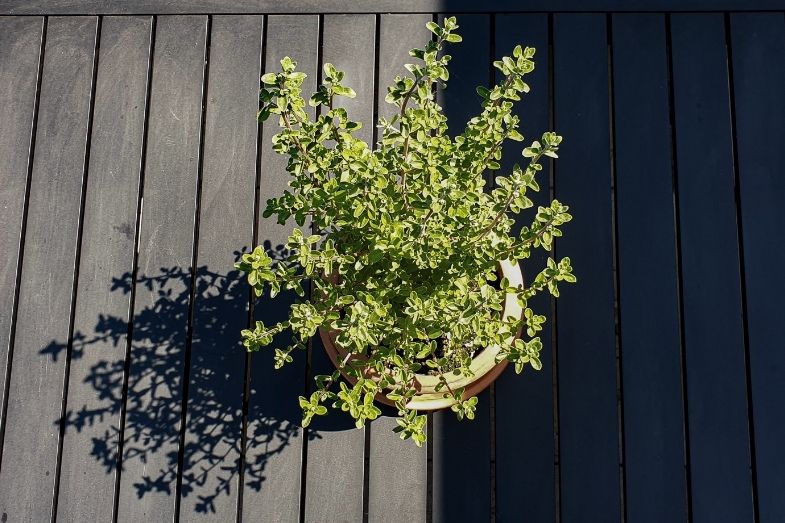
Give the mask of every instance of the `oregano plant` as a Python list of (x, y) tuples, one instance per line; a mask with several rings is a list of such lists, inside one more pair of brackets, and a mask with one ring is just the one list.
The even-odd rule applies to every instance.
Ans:
[[(499, 173), (502, 146), (506, 140), (524, 141), (513, 107), (529, 89), (523, 78), (534, 69), (534, 48), (515, 46), (511, 55), (493, 63), (503, 79), (494, 88), (477, 87), (481, 110), (453, 140), (448, 134), (448, 121), (434, 94), (447, 85), (450, 56), (444, 52), (445, 44), (461, 42), (455, 17), (445, 19), (443, 25), (427, 23), (435, 38), (409, 53), (418, 63), (405, 65), (409, 74), (395, 78), (384, 100), (396, 107), (395, 117), (378, 119), (379, 141), (373, 146), (353, 135), (362, 126), (335, 103), (338, 97), (355, 97), (355, 91), (343, 84), (344, 74), (329, 63), (323, 66), (323, 82), (306, 103), (301, 88), (306, 76), (289, 56), (281, 59), (281, 71), (263, 74), (258, 119), (277, 118), (282, 130), (272, 138), (274, 151), (288, 157), (289, 190), (267, 202), (264, 217), (276, 216), (278, 224), (297, 223), (285, 246), (286, 256), (272, 258), (262, 245), (243, 255), (236, 266), (245, 272), (256, 296), (291, 291), (299, 297), (290, 307), (288, 319), (269, 326), (260, 321), (241, 333), (246, 350), (256, 351), (291, 333), (291, 342), (273, 348), (276, 369), (292, 361), (319, 329), (331, 332), (346, 355), (332, 374), (315, 376), (315, 387), (309, 397), (299, 397), (304, 427), (331, 408), (349, 412), (359, 427), (381, 415), (373, 399), (383, 397), (397, 408), (399, 434), (421, 446), (425, 440), (425, 415), (409, 406), (417, 391), (417, 376), (426, 375), (438, 378), (437, 388), (459, 418), (474, 418), (477, 398), (466, 395), (464, 387), (449, 387), (449, 374), (472, 378), (471, 360), (488, 346), (501, 346), (496, 359), (510, 361), (519, 374), (527, 364), (539, 371), (542, 345), (538, 335), (546, 318), (530, 309), (531, 298), (542, 291), (559, 296), (558, 282), (575, 282), (569, 258), (547, 259), (547, 265), (527, 272), (528, 285), (515, 285), (497, 272), (501, 259), (517, 264), (528, 259), (535, 248), (551, 251), (562, 225), (571, 219), (567, 206), (555, 200), (536, 209), (527, 194), (540, 189), (536, 178), (545, 157), (556, 158), (562, 138), (551, 131), (521, 150), (524, 160), (506, 173)], [(524, 312), (516, 317), (502, 317), (504, 299), (512, 293)], [(513, 235), (513, 214), (530, 211), (532, 223)], [(487, 171), (498, 171), (492, 188), (486, 184)], [(317, 116), (311, 119), (305, 105), (316, 107)]]

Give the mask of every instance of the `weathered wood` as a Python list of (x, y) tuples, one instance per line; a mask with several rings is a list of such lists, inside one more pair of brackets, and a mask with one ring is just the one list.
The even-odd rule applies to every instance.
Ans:
[[(733, 0), (550, 2), (403, 0), (366, 1), (156, 0), (122, 3), (105, 0), (8, 1), (0, 13), (25, 12), (36, 16), (0, 17), (0, 216), (0, 393), (8, 408), (0, 420), (0, 515), (9, 521), (227, 519), (274, 521), (518, 521), (666, 521), (727, 522), (785, 520), (785, 456), (778, 442), (785, 437), (784, 327), (781, 229), (785, 163), (785, 25), (783, 0)], [(516, 376), (509, 369), (495, 385), (495, 412), (484, 393), (474, 422), (458, 423), (450, 412), (436, 414), (428, 444), (433, 452), (431, 500), (426, 452), (394, 434), (391, 411), (360, 432), (344, 414), (333, 413), (302, 432), (296, 398), (312, 386), (311, 375), (333, 370), (316, 339), (308, 378), (304, 352), (280, 372), (273, 369), (270, 351), (244, 358), (238, 333), (248, 322), (248, 286), (232, 268), (235, 251), (257, 240), (279, 256), (292, 226), (254, 215), (287, 187), (286, 160), (269, 147), (278, 122), (254, 123), (260, 70), (279, 71), (279, 59), (289, 54), (308, 75), (303, 94), (311, 95), (324, 61), (343, 69), (358, 98), (341, 101), (364, 126), (359, 136), (371, 141), (375, 114), (391, 115), (384, 89), (430, 34), (422, 26), (437, 13), (457, 12), (465, 42), (452, 48), (450, 88), (438, 94), (455, 134), (481, 109), (474, 88), (489, 83), (491, 54), (506, 55), (516, 43), (538, 47), (537, 67), (519, 111), (527, 141), (537, 139), (552, 117), (565, 142), (554, 174), (555, 192), (574, 212), (555, 254), (572, 256), (579, 284), (565, 287), (542, 338), (544, 371)], [(255, 301), (254, 318), (269, 324), (286, 317), (293, 295)], [(778, 9), (768, 14), (672, 14), (670, 37), (666, 11)], [(139, 13), (140, 17), (56, 17), (44, 22), (40, 13)], [(521, 144), (509, 144), (500, 175), (518, 159)], [(548, 202), (548, 164), (535, 203)], [(527, 281), (548, 254), (541, 250), (530, 259)], [(642, 14), (567, 14), (572, 11), (650, 11)], [(233, 16), (161, 16), (155, 23), (152, 13), (233, 14)], [(614, 281), (618, 282), (618, 330), (614, 333)], [(540, 296), (535, 310), (550, 312), (551, 298)], [(554, 42), (554, 71), (547, 69), (549, 37)], [(619, 429), (625, 440), (620, 464)]]
[[(365, 429), (358, 430), (349, 416), (339, 411), (332, 411), (328, 418), (315, 419), (312, 426), (319, 436), (310, 440), (308, 445), (305, 508), (306, 521), (323, 521), (349, 522), (362, 521), (363, 509)], [(368, 142), (372, 142), (374, 119), (375, 17), (371, 15), (324, 15), (322, 63), (332, 63), (340, 70), (345, 71), (344, 84), (353, 88), (357, 94), (355, 99), (335, 98), (336, 106), (345, 108), (350, 119), (361, 122), (363, 127), (354, 135)], [(312, 375), (330, 374), (334, 369), (321, 344), (320, 338), (316, 336), (313, 343), (312, 362)], [(335, 496), (336, 488), (343, 492), (341, 496)]]
[[(552, 305), (551, 297), (545, 293), (531, 300), (532, 309), (548, 318), (545, 327), (539, 334), (543, 345), (542, 357), (543, 369), (538, 372), (528, 367), (521, 375), (515, 375), (513, 368), (508, 368), (495, 384), (496, 444), (496, 520), (501, 523), (519, 520), (522, 508), (521, 492), (526, 492), (525, 512), (528, 519), (534, 522), (549, 522), (555, 519), (555, 473), (553, 400)], [(505, 55), (510, 56), (515, 45), (534, 47), (537, 51), (535, 58), (536, 69), (526, 78), (531, 90), (514, 109), (521, 120), (521, 131), (528, 143), (539, 138), (543, 132), (550, 130), (550, 89), (548, 16), (543, 14), (495, 16), (495, 38), (496, 60)], [(529, 194), (536, 206), (550, 204), (550, 162), (543, 162), (543, 169), (538, 176), (540, 192)], [(521, 152), (523, 144), (508, 141), (503, 148), (502, 167), (499, 174), (507, 176), (515, 163), (522, 164)], [(525, 281), (530, 282), (545, 264), (548, 253), (539, 248), (523, 265)], [(516, 218), (515, 231), (532, 223), (532, 212), (524, 212)]]
[[(406, 521), (426, 521), (427, 501), (427, 457), (425, 448), (417, 448), (411, 440), (403, 441), (392, 430), (397, 424), (394, 417), (397, 413), (395, 409), (383, 409), (383, 415), (370, 424), (370, 461), (368, 483), (368, 520), (375, 523)], [(379, 116), (389, 118), (398, 112), (398, 108), (385, 102), (386, 89), (394, 80), (395, 76), (405, 74), (404, 64), (419, 62), (408, 54), (411, 48), (423, 48), (432, 34), (425, 28), (425, 24), (433, 19), (431, 15), (381, 15), (379, 22), (378, 77), (378, 92), (377, 111)]]
[[(152, 19), (148, 17), (107, 17), (102, 21), (100, 56), (95, 91), (94, 111), (86, 192), (74, 326), (74, 338), (70, 368), (57, 508), (59, 519), (85, 521), (110, 521), (113, 514), (124, 365), (130, 309), (128, 293), (113, 288), (112, 281), (131, 273), (133, 269), (135, 235)], [(55, 362), (65, 358), (67, 345), (56, 341), (48, 349), (50, 358)]]
[[(456, 521), (485, 521), (491, 516), (491, 487), (490, 476), (491, 468), (490, 395), (487, 390), (479, 395), (476, 418), (472, 421), (459, 421), (450, 410), (433, 413), (433, 432), (429, 437), (433, 450), (433, 521), (437, 523)], [(450, 80), (447, 88), (437, 94), (449, 121), (451, 135), (455, 136), (463, 131), (468, 120), (481, 112), (480, 100), (475, 90), (478, 85), (487, 86), (489, 82), (491, 51), (490, 15), (468, 15), (460, 17), (458, 33), (463, 36), (463, 42), (446, 51), (453, 57), (450, 63)]]
[[(306, 354), (293, 354), (295, 361), (279, 370), (274, 370), (271, 351), (251, 354), (250, 394), (248, 398), (248, 419), (243, 501), (243, 520), (248, 521), (298, 521), (300, 513), (303, 432), (300, 426), (302, 414), (296, 399), (305, 392)], [(315, 88), (318, 68), (319, 16), (275, 16), (267, 17), (263, 70), (269, 72), (280, 72), (280, 60), (287, 55), (297, 61), (299, 70), (308, 74), (303, 86), (304, 93), (312, 93)], [(260, 139), (261, 157), (258, 208), (263, 210), (268, 199), (279, 196), (286, 189), (290, 176), (286, 171), (286, 158), (272, 151), (272, 137), (279, 132), (277, 118), (270, 118), (264, 123)], [(286, 226), (277, 225), (275, 217), (263, 218), (260, 211), (258, 243), (264, 245), (274, 258), (281, 256), (294, 221)], [(269, 296), (257, 300), (254, 311), (255, 319), (270, 325), (288, 318), (289, 306), (296, 298), (293, 292), (285, 292), (270, 301)], [(290, 341), (290, 336), (281, 336), (276, 342), (286, 346)], [(307, 107), (308, 111), (313, 115), (313, 108)]]
[(0, 252), (5, 253), (0, 259), (0, 388), (0, 436), (3, 432), (5, 412), (2, 407), (5, 403), (5, 387), (8, 370), (16, 286), (17, 282), (27, 186), (31, 164), (32, 142), (42, 37), (44, 20), (36, 17), (9, 17), (0, 19), (0, 49), (4, 50), (0, 57), (0, 99), (5, 101), (6, 112), (0, 124), (0, 214)]
[(259, 16), (217, 16), (212, 19), (206, 103), (194, 318), (190, 360), (189, 387), (182, 478), (180, 517), (189, 521), (206, 520), (232, 520), (237, 512), (245, 366), (245, 355), (238, 333), (246, 327), (248, 319), (248, 286), (234, 266), (232, 254), (252, 240), (255, 198), (257, 137), (256, 111), (258, 107), (262, 27), (263, 18)]
[(0, 8), (0, 15), (5, 14), (194, 14), (213, 13), (254, 14), (261, 13), (274, 14), (353, 13), (421, 13), (444, 12), (466, 13), (503, 12), (624, 12), (678, 11), (780, 10), (784, 8), (782, 0), (757, 0), (753, 5), (744, 0), (594, 0), (590, 3), (579, 0), (531, 0), (525, 3), (514, 0), (488, 0), (481, 2), (470, 0), (356, 0), (292, 0), (284, 3), (279, 0), (240, 0), (228, 3), (217, 0), (139, 0), (132, 3), (107, 0), (7, 0)]
[(785, 221), (785, 210), (782, 203), (785, 198), (785, 76), (785, 21), (782, 13), (766, 15), (731, 15), (731, 34), (736, 133), (738, 148), (738, 168), (743, 236), (750, 374), (752, 398), (759, 517), (761, 522), (785, 521), (785, 451), (782, 446), (785, 435), (785, 346), (785, 277), (780, 268), (785, 264), (785, 246), (780, 238)]
[(572, 260), (579, 283), (573, 286), (564, 286), (556, 307), (558, 343), (560, 490), (561, 517), (566, 521), (616, 522), (620, 520), (619, 455), (614, 317), (613, 232), (612, 221), (608, 91), (608, 58), (606, 20), (602, 15), (567, 14), (554, 16), (554, 56), (555, 130), (566, 137), (555, 172), (555, 197), (569, 206), (575, 220), (566, 226), (565, 236), (556, 245), (556, 257), (569, 256)]
[(67, 366), (65, 350), (54, 360), (48, 349), (52, 343), (68, 346), (81, 203), (96, 40), (97, 19), (93, 17), (50, 18), (48, 25), (24, 250), (13, 356), (13, 371), (10, 377), (2, 466), (0, 473), (0, 513), (13, 521), (45, 521), (51, 518), (56, 474), (64, 377)]
[(687, 513), (684, 439), (676, 236), (670, 143), (668, 64), (665, 16), (661, 14), (620, 14), (612, 17), (615, 176), (618, 246), (619, 315), (621, 319), (620, 346), (622, 369), (624, 425), (625, 507), (629, 521), (654, 522), (682, 520)]
[(692, 521), (701, 522), (751, 521), (753, 517), (748, 436), (744, 349), (734, 189), (733, 154), (723, 16), (718, 15), (674, 15), (671, 22), (677, 174), (678, 179), (685, 353), (686, 362)]
[(202, 97), (207, 17), (159, 17), (157, 21), (144, 174), (143, 207), (139, 244), (137, 277), (117, 284), (136, 288), (127, 393), (117, 516), (119, 521), (170, 520), (174, 517), (181, 421), (184, 366), (189, 320), (192, 264), (202, 112)]

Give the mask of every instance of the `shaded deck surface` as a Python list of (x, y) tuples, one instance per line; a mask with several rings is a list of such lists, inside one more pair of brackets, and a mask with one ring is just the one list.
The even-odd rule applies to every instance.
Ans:
[[(382, 90), (409, 59), (406, 52), (428, 37), (423, 25), (438, 15), (438, 2), (405, 3), (404, 13), (359, 13), (366, 5), (330, 0), (322, 13), (294, 1), (290, 11), (270, 2), (240, 2), (230, 15), (216, 2), (185, 2), (179, 7), (152, 0), (124, 5), (96, 2), (7, 2), (0, 15), (0, 443), (0, 512), (3, 522), (83, 521), (452, 522), (781, 522), (785, 520), (785, 16), (778, 2), (759, 3), (764, 12), (710, 12), (698, 2), (651, 1), (654, 10), (696, 10), (705, 12), (580, 13), (563, 12), (517, 12), (510, 2), (495, 0), (487, 8), (514, 12), (459, 14), (464, 43), (455, 48), (450, 87), (440, 95), (455, 130), (479, 109), (474, 86), (491, 82), (490, 60), (521, 42), (537, 48), (538, 66), (520, 113), (528, 139), (552, 127), (565, 136), (562, 158), (545, 172), (545, 191), (570, 205), (575, 214), (556, 255), (571, 255), (580, 284), (564, 289), (558, 304), (539, 299), (549, 316), (543, 372), (507, 373), (481, 396), (477, 420), (458, 423), (449, 412), (431, 415), (427, 449), (399, 441), (387, 416), (358, 431), (337, 413), (303, 431), (296, 399), (328, 361), (319, 348), (277, 373), (267, 352), (246, 357), (238, 342), (239, 331), (256, 317), (270, 322), (286, 314), (286, 299), (250, 307), (248, 287), (231, 267), (239, 249), (261, 242), (275, 250), (290, 231), (260, 217), (261, 205), (286, 185), (283, 159), (271, 153), (272, 126), (256, 124), (259, 77), (285, 55), (295, 57), (313, 89), (322, 62), (335, 63), (359, 95), (346, 106), (372, 141), (375, 117), (389, 113)], [(518, 154), (513, 147), (504, 162), (508, 169)], [(460, 9), (477, 11), (477, 3), (459, 3)], [(728, 0), (719, 9), (746, 7)]]

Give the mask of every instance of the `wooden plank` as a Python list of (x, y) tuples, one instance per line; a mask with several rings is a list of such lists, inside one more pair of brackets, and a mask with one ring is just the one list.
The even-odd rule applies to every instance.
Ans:
[[(251, 355), (250, 394), (248, 398), (248, 419), (243, 501), (243, 519), (247, 521), (298, 521), (300, 516), (301, 482), (301, 460), (304, 444), (300, 410), (296, 398), (305, 391), (306, 354), (295, 354), (294, 362), (279, 370), (274, 370), (271, 350)], [(268, 72), (280, 72), (280, 60), (287, 55), (298, 61), (298, 69), (308, 74), (303, 87), (304, 93), (312, 93), (315, 88), (318, 68), (319, 16), (269, 16), (266, 21), (265, 62), (262, 67)], [(263, 210), (267, 200), (283, 193), (287, 188), (286, 158), (272, 151), (272, 137), (279, 132), (278, 121), (272, 118), (264, 123), (260, 140), (261, 157), (258, 207)], [(294, 222), (284, 227), (277, 224), (275, 217), (263, 218), (260, 211), (258, 243), (280, 256)], [(255, 317), (268, 325), (287, 318), (290, 305), (296, 296), (289, 291), (273, 299), (263, 298), (257, 300), (254, 311)], [(285, 344), (290, 340), (283, 335), (279, 341)]]
[[(97, 74), (89, 166), (83, 223), (82, 243), (74, 325), (74, 344), (72, 349), (57, 508), (59, 518), (86, 521), (110, 521), (114, 510), (115, 477), (117, 466), (122, 388), (129, 316), (129, 294), (112, 288), (112, 280), (130, 274), (133, 269), (135, 235), (151, 29), (151, 19), (147, 17), (107, 17), (102, 21), (100, 59)], [(67, 344), (57, 341), (46, 348), (54, 363), (66, 355)]]
[(719, 15), (673, 15), (671, 25), (676, 149), (678, 179), (685, 353), (686, 363), (692, 519), (696, 522), (752, 521), (753, 516), (748, 437), (744, 350), (734, 189), (733, 150), (729, 104), (727, 63), (723, 17)]
[[(491, 469), (490, 394), (487, 390), (479, 395), (476, 417), (473, 421), (459, 421), (450, 410), (433, 413), (433, 432), (429, 437), (433, 450), (433, 519), (434, 523), (457, 521), (484, 521), (491, 517), (491, 488), (490, 475)], [(466, 15), (459, 18), (458, 23), (460, 27), (457, 32), (463, 36), (463, 43), (454, 46), (447, 52), (453, 57), (450, 63), (450, 79), (447, 89), (439, 91), (438, 97), (449, 120), (450, 134), (454, 136), (462, 132), (469, 119), (481, 112), (480, 100), (475, 90), (478, 85), (488, 86), (490, 75), (490, 19), (489, 15)]]
[(0, 244), (0, 252), (5, 253), (0, 262), (0, 387), (0, 436), (3, 432), (5, 395), (11, 336), (23, 225), (26, 191), (32, 159), (32, 144), (41, 47), (44, 22), (42, 18), (22, 17), (0, 18), (0, 48), (5, 50), (0, 56), (0, 98), (6, 101), (4, 117), (0, 123)]
[(125, 289), (136, 288), (127, 393), (117, 516), (119, 521), (170, 520), (174, 518), (183, 387), (184, 359), (186, 349), (192, 279), (191, 274), (202, 112), (202, 91), (207, 17), (159, 17), (157, 21), (144, 175), (143, 206), (139, 245), (137, 279), (127, 278), (117, 284)]
[[(406, 521), (425, 521), (427, 512), (427, 461), (426, 448), (418, 448), (411, 440), (403, 441), (392, 429), (397, 426), (395, 419), (397, 410), (390, 408), (383, 410), (383, 415), (369, 425), (370, 435), (368, 490), (368, 520), (375, 523)], [(396, 107), (384, 101), (387, 86), (393, 83), (395, 76), (405, 74), (404, 64), (419, 62), (409, 55), (409, 49), (422, 48), (430, 39), (431, 34), (424, 25), (433, 19), (431, 15), (380, 15), (379, 25), (378, 74), (378, 90), (377, 115), (389, 118), (398, 112)]]
[[(542, 355), (543, 368), (539, 373), (529, 368), (518, 376), (510, 366), (495, 384), (496, 470), (496, 522), (518, 521), (522, 508), (521, 492), (526, 492), (525, 510), (528, 520), (534, 522), (554, 522), (556, 506), (553, 401), (552, 306), (550, 295), (539, 295), (531, 302), (534, 310), (546, 316), (548, 322), (540, 335), (544, 348)], [(516, 107), (515, 112), (521, 119), (521, 131), (529, 142), (539, 139), (543, 132), (550, 130), (550, 89), (548, 17), (544, 14), (497, 16), (495, 22), (495, 40), (496, 60), (505, 55), (511, 56), (513, 47), (518, 44), (536, 48), (536, 69), (526, 80), (532, 89)], [(509, 140), (503, 149), (501, 174), (508, 175), (515, 163), (522, 164), (521, 151), (523, 145)], [(531, 196), (536, 205), (549, 205), (550, 165), (546, 161), (538, 177), (541, 190)], [(538, 249), (522, 266), (525, 278), (530, 281), (545, 264), (548, 253)], [(515, 230), (530, 224), (533, 218), (532, 213), (523, 213), (516, 218)], [(524, 433), (526, 444), (521, 444)]]
[(97, 19), (93, 17), (70, 17), (49, 19), (43, 71), (22, 270), (8, 401), (0, 486), (0, 512), (10, 520), (25, 521), (46, 521), (52, 516), (54, 487), (57, 468), (59, 430), (66, 362), (65, 352), (55, 361), (47, 349), (51, 343), (67, 345), (69, 334), (81, 203), (96, 40)]
[(245, 367), (245, 355), (238, 334), (248, 323), (248, 286), (233, 265), (231, 254), (252, 240), (255, 201), (258, 93), (261, 61), (262, 16), (215, 16), (211, 25), (209, 74), (207, 84), (202, 178), (193, 334), (190, 359), (189, 386), (181, 495), (180, 518), (190, 521), (221, 519), (227, 521), (235, 518), (237, 513)]
[(779, 239), (785, 218), (782, 202), (785, 195), (785, 151), (782, 146), (785, 141), (785, 22), (782, 13), (767, 15), (731, 15), (732, 62), (738, 156), (738, 173), (740, 188), (750, 366), (759, 516), (761, 522), (785, 521), (785, 452), (781, 443), (785, 438), (785, 355), (781, 349), (785, 346), (785, 278), (779, 268), (785, 265), (785, 247)]
[[(357, 430), (354, 425), (354, 420), (344, 413), (331, 411), (328, 417), (315, 420), (312, 426), (319, 436), (309, 440), (307, 458), (307, 475), (305, 489), (305, 521), (321, 521), (350, 522), (363, 521), (363, 510), (365, 429)], [(354, 89), (358, 95), (354, 99), (336, 98), (336, 106), (345, 108), (350, 119), (361, 122), (363, 127), (354, 135), (372, 144), (374, 119), (375, 17), (371, 15), (325, 15), (323, 28), (322, 63), (331, 63), (346, 73), (344, 83)], [(330, 374), (334, 369), (321, 344), (320, 338), (316, 336), (313, 341), (312, 360), (312, 375)], [(335, 496), (336, 488), (340, 489), (343, 495)]]
[(753, 4), (743, 0), (596, 0), (589, 4), (581, 0), (530, 0), (524, 4), (515, 0), (487, 0), (481, 3), (471, 0), (359, 0), (294, 0), (287, 2), (276, 0), (239, 0), (229, 3), (218, 0), (138, 0), (134, 2), (118, 2), (110, 0), (6, 0), (0, 8), (0, 14), (150, 14), (259, 14), (372, 13), (425, 13), (440, 12), (463, 13), (508, 12), (597, 12), (719, 11), (748, 10), (754, 11), (783, 10), (782, 0), (758, 0)]
[(556, 131), (566, 137), (555, 171), (555, 196), (570, 207), (575, 219), (557, 246), (556, 256), (571, 256), (579, 284), (565, 288), (556, 304), (558, 347), (560, 476), (561, 518), (566, 521), (617, 522), (620, 518), (617, 401), (614, 319), (613, 231), (612, 221), (608, 91), (608, 55), (605, 17), (600, 15), (567, 14), (554, 16), (554, 75)]
[(687, 514), (682, 387), (678, 281), (669, 106), (668, 62), (665, 16), (660, 14), (619, 14), (612, 17), (614, 115), (615, 119), (615, 190), (617, 214), (619, 307), (622, 323), (620, 337), (623, 388), (625, 493), (626, 516), (630, 521), (655, 522), (683, 520)]

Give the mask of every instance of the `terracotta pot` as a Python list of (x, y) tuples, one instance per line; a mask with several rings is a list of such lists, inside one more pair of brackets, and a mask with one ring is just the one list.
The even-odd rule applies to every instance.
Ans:
[[(491, 346), (482, 350), (474, 357), (470, 366), (474, 376), (470, 377), (455, 376), (452, 372), (445, 377), (451, 389), (465, 387), (464, 399), (477, 395), (491, 384), (501, 373), (507, 365), (507, 359), (496, 364), (496, 358), (502, 346)], [(436, 392), (435, 387), (440, 383), (436, 376), (424, 374), (416, 374), (416, 393), (413, 399), (407, 404), (407, 408), (423, 411), (443, 409), (451, 406), (456, 402), (450, 397), (444, 398), (444, 391)], [(319, 328), (320, 336), (326, 351), (333, 364), (337, 367), (339, 362), (344, 360), (349, 352), (337, 345), (335, 341), (336, 332)], [(499, 263), (499, 269), (502, 275), (507, 278), (512, 286), (524, 285), (520, 266), (506, 260)], [(507, 294), (502, 313), (504, 318), (511, 317), (521, 318), (523, 311), (514, 294)], [(394, 405), (384, 394), (380, 393), (376, 397), (377, 401), (389, 405)], [(350, 356), (350, 360), (359, 361), (366, 360), (362, 355)], [(356, 380), (342, 372), (345, 378), (353, 384)], [(512, 343), (515, 337), (510, 337), (505, 343)], [(373, 370), (367, 372), (368, 377), (373, 377)]]

